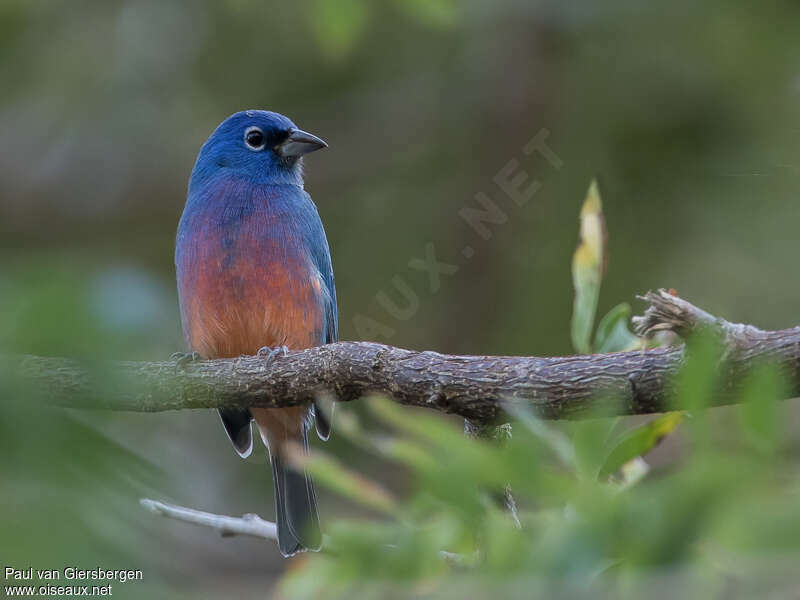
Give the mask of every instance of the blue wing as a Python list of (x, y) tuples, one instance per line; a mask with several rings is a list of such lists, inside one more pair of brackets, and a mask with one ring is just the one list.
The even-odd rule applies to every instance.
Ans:
[[(310, 249), (314, 263), (325, 285), (325, 295), (323, 343), (332, 343), (338, 341), (339, 337), (338, 328), (338, 308), (334, 276), (328, 243), (322, 223), (315, 206), (306, 193), (313, 214), (309, 214), (307, 220), (308, 245)], [(333, 411), (333, 402), (326, 411), (315, 402), (314, 412), (317, 433), (321, 439), (327, 440), (331, 432), (331, 419)]]
[(333, 271), (329, 253), (327, 251), (327, 264), (326, 268), (320, 268), (320, 272), (327, 288), (329, 297), (326, 308), (326, 323), (327, 329), (325, 339), (325, 343), (332, 343), (338, 341), (339, 337), (338, 330), (338, 310), (335, 283)]

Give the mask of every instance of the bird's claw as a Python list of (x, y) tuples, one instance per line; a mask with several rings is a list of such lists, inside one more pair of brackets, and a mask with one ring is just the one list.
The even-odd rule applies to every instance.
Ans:
[(176, 352), (171, 355), (169, 359), (176, 361), (175, 369), (176, 373), (179, 369), (185, 369), (188, 364), (201, 358), (200, 354), (195, 351), (190, 352)]
[(274, 347), (266, 346), (262, 347), (257, 351), (256, 355), (264, 358), (267, 365), (271, 364), (278, 356), (286, 356), (289, 351), (288, 347), (284, 345)]

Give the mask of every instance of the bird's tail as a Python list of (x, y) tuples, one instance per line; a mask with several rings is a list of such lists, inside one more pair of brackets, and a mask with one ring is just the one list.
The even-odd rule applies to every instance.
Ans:
[[(277, 535), (280, 552), (287, 557), (299, 552), (308, 551), (319, 551), (322, 540), (315, 493), (312, 479), (308, 473), (299, 471), (287, 463), (281, 452), (273, 451), (270, 458), (272, 466), (275, 494)], [(306, 442), (304, 433), (304, 448)]]
[(314, 488), (310, 475), (306, 472), (290, 464), (286, 455), (287, 450), (293, 443), (302, 448), (304, 452), (308, 453), (308, 439), (307, 434), (310, 423), (307, 407), (293, 407), (289, 408), (252, 408), (251, 412), (257, 424), (263, 440), (269, 448), (275, 492), (276, 520), (279, 549), (284, 556), (290, 556), (298, 552), (320, 550), (322, 538)]

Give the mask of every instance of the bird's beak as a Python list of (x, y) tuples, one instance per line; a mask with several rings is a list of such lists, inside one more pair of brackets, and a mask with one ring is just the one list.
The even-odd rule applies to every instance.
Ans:
[(299, 129), (292, 129), (286, 139), (275, 147), (275, 151), (281, 156), (287, 158), (297, 158), (305, 154), (327, 147), (327, 143), (318, 137)]

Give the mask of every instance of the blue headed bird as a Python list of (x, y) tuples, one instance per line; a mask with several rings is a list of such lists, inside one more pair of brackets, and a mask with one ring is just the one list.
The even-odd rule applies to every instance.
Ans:
[[(187, 201), (178, 228), (175, 258), (182, 324), (188, 348), (206, 358), (234, 357), (277, 348), (302, 349), (338, 340), (336, 292), (328, 243), (317, 209), (303, 185), (302, 155), (327, 146), (322, 139), (300, 130), (285, 116), (269, 111), (251, 110), (235, 113), (220, 124), (202, 146), (190, 178)], [(307, 433), (314, 415), (314, 407), (254, 408), (247, 410), (219, 410), (222, 422), (237, 452), (244, 458), (253, 450), (252, 419), (269, 451), (274, 481), (277, 531), (280, 551), (284, 556), (321, 547), (321, 535), (314, 488), (309, 474), (292, 469), (286, 458), (286, 445), (294, 442), (307, 449)], [(326, 440), (330, 433), (329, 419), (317, 409), (316, 423), (319, 436)]]

